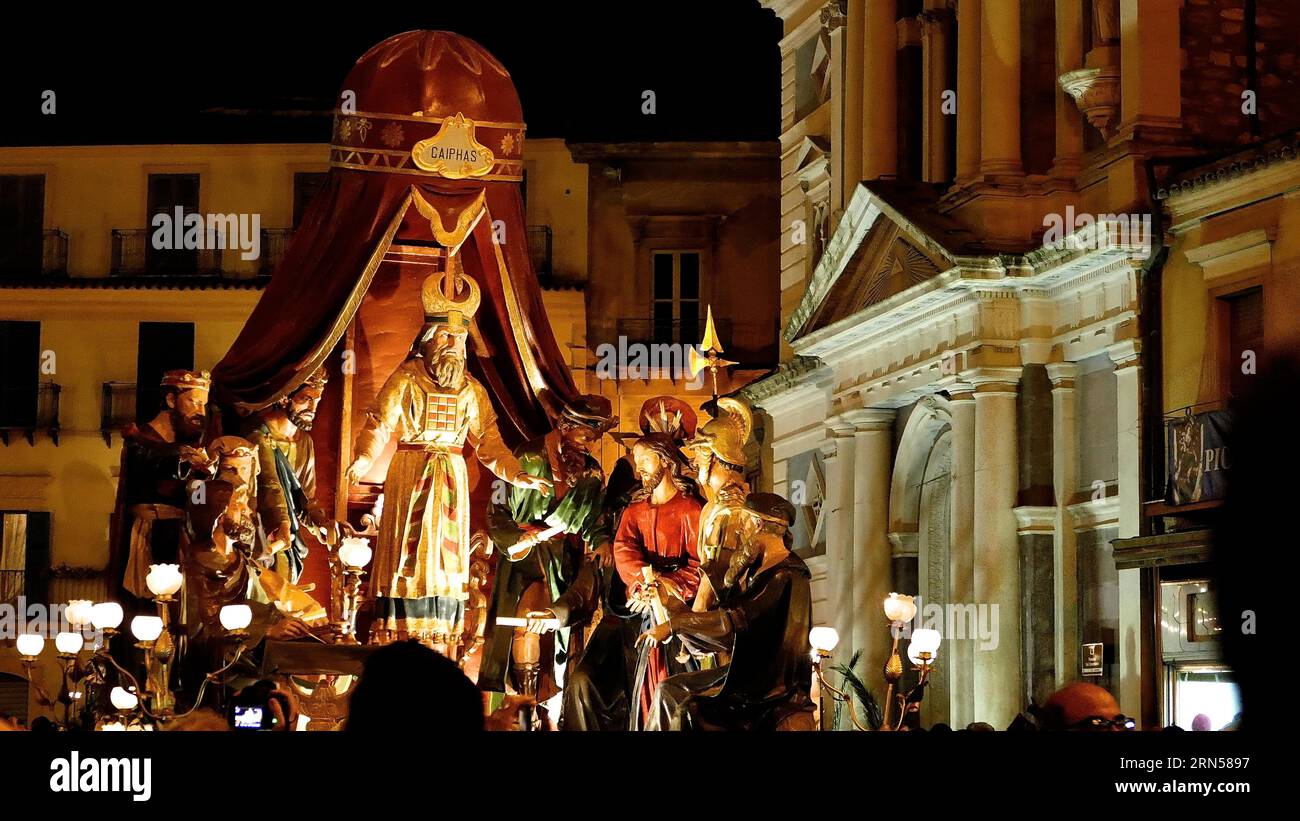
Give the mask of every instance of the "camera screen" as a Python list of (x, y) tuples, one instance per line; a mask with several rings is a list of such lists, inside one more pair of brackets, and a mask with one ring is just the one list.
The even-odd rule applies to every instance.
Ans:
[(234, 729), (249, 729), (260, 730), (263, 726), (264, 707), (258, 706), (234, 706)]

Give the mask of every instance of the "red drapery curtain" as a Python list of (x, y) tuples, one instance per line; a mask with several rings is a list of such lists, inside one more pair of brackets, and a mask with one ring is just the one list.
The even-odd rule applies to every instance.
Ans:
[[(577, 392), (546, 318), (541, 292), (529, 259), (524, 212), (517, 184), (503, 181), (439, 180), (428, 176), (336, 169), (307, 212), (285, 256), (237, 339), (213, 371), (216, 401), (248, 412), (269, 405), (293, 390), (330, 355), (358, 309), (378, 270), (378, 261), (394, 239), (428, 240), (433, 235), (411, 236), (411, 226), (423, 221), (409, 201), (413, 188), (437, 210), (444, 226), (451, 226), (480, 190), (486, 194), (486, 211), (459, 250), (466, 273), (478, 282), (484, 299), (474, 321), (489, 350), (473, 352), (469, 371), (486, 386), (501, 420), (502, 433), (510, 442), (537, 435), (549, 428), (547, 401), (568, 401)], [(418, 300), (409, 307), (412, 316), (421, 316)], [(527, 361), (535, 362), (537, 376), (530, 379)], [(555, 400), (543, 399), (541, 388), (551, 391)], [(354, 397), (354, 402), (367, 402), (373, 397)]]

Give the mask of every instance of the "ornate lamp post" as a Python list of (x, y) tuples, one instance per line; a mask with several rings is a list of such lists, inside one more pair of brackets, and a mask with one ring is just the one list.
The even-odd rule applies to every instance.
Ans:
[(337, 643), (354, 645), (360, 643), (356, 636), (356, 621), (363, 570), (374, 554), (367, 538), (352, 536), (342, 538), (338, 553), (338, 558), (341, 564), (344, 577), (344, 586), (340, 621), (336, 626)]

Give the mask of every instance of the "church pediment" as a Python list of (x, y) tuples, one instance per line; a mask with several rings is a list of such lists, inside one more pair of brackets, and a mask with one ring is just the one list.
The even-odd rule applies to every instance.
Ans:
[(800, 304), (792, 316), (785, 335), (791, 341), (843, 320), (939, 275), (954, 266), (954, 254), (866, 184), (859, 188), (826, 247)]

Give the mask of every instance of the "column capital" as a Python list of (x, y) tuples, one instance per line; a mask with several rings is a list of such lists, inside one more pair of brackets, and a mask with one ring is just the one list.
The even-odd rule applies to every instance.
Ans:
[(855, 432), (860, 433), (872, 431), (891, 430), (897, 414), (894, 409), (861, 408), (846, 411), (837, 418), (852, 426)]
[(1113, 344), (1106, 349), (1107, 354), (1118, 370), (1140, 365), (1142, 344), (1140, 339), (1127, 339)]
[(847, 20), (846, 0), (829, 0), (820, 10), (820, 21), (823, 28), (827, 33), (834, 33), (845, 25)]
[(1069, 361), (1048, 363), (1045, 368), (1051, 382), (1053, 391), (1062, 390), (1072, 390), (1075, 386), (1075, 379), (1077, 375), (1077, 363)]
[(1017, 394), (1022, 371), (1021, 367), (983, 367), (962, 372), (961, 377), (964, 381), (970, 383), (976, 396), (1003, 393)]

